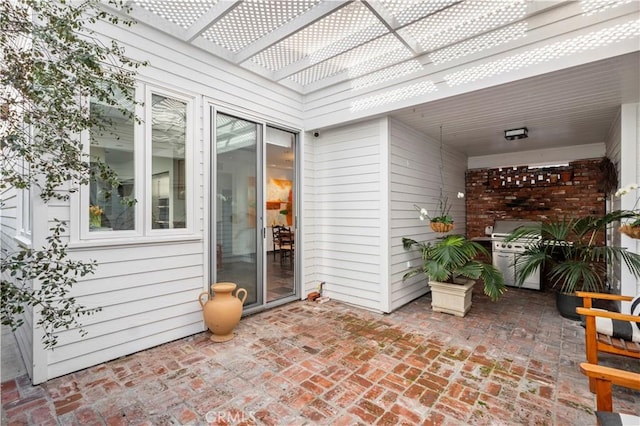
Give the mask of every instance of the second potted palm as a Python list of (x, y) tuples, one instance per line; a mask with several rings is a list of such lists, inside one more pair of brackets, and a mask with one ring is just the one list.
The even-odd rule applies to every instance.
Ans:
[(589, 216), (578, 218), (564, 217), (542, 223), (541, 227), (521, 227), (510, 234), (507, 240), (528, 239), (532, 242), (527, 249), (516, 258), (516, 284), (522, 285), (527, 277), (535, 273), (539, 269), (553, 287), (557, 289), (556, 302), (559, 311), (562, 316), (573, 319), (579, 319), (575, 311), (581, 300), (574, 295), (576, 291), (602, 292), (606, 287), (607, 263), (614, 262), (623, 263), (636, 278), (640, 277), (640, 255), (628, 251), (627, 248), (606, 244), (605, 231), (611, 228), (625, 218), (630, 217), (634, 212), (614, 211), (601, 217)]

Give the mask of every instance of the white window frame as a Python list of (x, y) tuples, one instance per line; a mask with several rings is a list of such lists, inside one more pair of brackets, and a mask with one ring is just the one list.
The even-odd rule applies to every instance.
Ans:
[[(19, 214), (17, 218), (18, 222), (17, 231), (17, 236), (23, 244), (30, 244), (32, 239), (32, 232), (31, 230), (33, 221), (32, 217), (33, 205), (31, 198), (32, 192), (30, 188), (27, 188), (18, 190), (19, 201), (18, 202), (18, 208)], [(31, 166), (27, 161), (23, 160), (22, 168), (24, 173), (29, 174), (31, 173)], [(33, 140), (32, 126), (25, 130), (28, 132), (29, 141)]]
[[(141, 126), (134, 121), (134, 170), (135, 181), (134, 198), (139, 201), (135, 205), (134, 224), (134, 230), (128, 230), (95, 231), (91, 232), (89, 228), (89, 217), (88, 212), (90, 197), (90, 184), (82, 185), (80, 189), (79, 217), (80, 235), (80, 240), (99, 240), (138, 237), (142, 236), (142, 228), (140, 220), (141, 204), (139, 200), (143, 193), (141, 183), (142, 173), (140, 161), (144, 154), (139, 138), (141, 135), (140, 128)], [(90, 155), (90, 147), (91, 143), (90, 134), (88, 130), (82, 133), (81, 138), (83, 146), (83, 151), (86, 155)], [(138, 94), (145, 88), (140, 82), (133, 86), (135, 100), (139, 102)], [(141, 106), (136, 105), (134, 111), (139, 118), (142, 112)], [(91, 99), (86, 99), (87, 105)]]
[[(170, 236), (193, 236), (195, 227), (194, 188), (193, 154), (194, 150), (197, 100), (195, 96), (139, 81), (134, 86), (136, 102), (135, 111), (136, 117), (142, 118), (142, 123), (134, 122), (134, 141), (135, 187), (134, 194), (137, 201), (135, 208), (135, 223), (134, 230), (90, 231), (88, 210), (90, 185), (82, 185), (77, 196), (72, 196), (71, 207), (73, 211), (71, 219), (76, 224), (73, 228), (72, 241), (79, 244), (88, 243), (112, 242), (120, 244), (139, 243), (143, 240), (158, 241)], [(151, 229), (151, 166), (152, 156), (151, 123), (151, 101), (152, 93), (173, 98), (187, 103), (187, 114), (185, 146), (185, 175), (186, 227), (170, 229)], [(82, 133), (83, 152), (88, 155), (90, 151), (90, 136), (88, 131)]]
[(25, 241), (31, 241), (32, 237), (31, 227), (32, 221), (31, 210), (32, 212), (31, 193), (31, 189), (21, 189), (20, 192), (20, 211), (21, 213), (19, 219), (20, 220), (18, 230), (19, 228), (18, 235)]
[[(195, 118), (195, 98), (181, 93), (155, 86), (147, 85), (145, 95), (145, 109), (144, 121), (145, 135), (145, 175), (143, 180), (145, 189), (144, 228), (145, 235), (158, 236), (192, 234), (194, 227), (194, 210), (193, 169), (194, 128)], [(187, 116), (186, 121), (185, 150), (185, 193), (186, 223), (184, 228), (153, 229), (151, 217), (152, 195), (152, 159), (153, 149), (151, 136), (152, 132), (152, 98), (153, 94), (175, 99), (186, 103)]]

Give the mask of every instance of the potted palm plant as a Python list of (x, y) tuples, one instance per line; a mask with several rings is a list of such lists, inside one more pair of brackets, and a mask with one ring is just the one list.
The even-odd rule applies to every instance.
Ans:
[(422, 265), (411, 270), (403, 276), (404, 280), (419, 274), (424, 274), (428, 277), (432, 293), (432, 310), (439, 312), (443, 312), (463, 317), (469, 310), (471, 306), (471, 292), (476, 280), (482, 279), (484, 286), (484, 293), (493, 300), (497, 300), (505, 290), (503, 275), (491, 264), (483, 260), (489, 258), (489, 253), (483, 246), (460, 235), (449, 235), (432, 242), (418, 242), (409, 238), (403, 238), (403, 247), (408, 250), (414, 248), (421, 251)]
[(636, 278), (640, 277), (640, 255), (628, 251), (627, 248), (606, 244), (604, 236), (606, 230), (611, 228), (622, 220), (634, 216), (633, 212), (616, 210), (601, 217), (591, 216), (576, 218), (566, 216), (542, 223), (540, 227), (522, 227), (515, 230), (507, 237), (507, 241), (518, 239), (528, 239), (532, 242), (525, 251), (517, 256), (515, 261), (517, 285), (522, 285), (528, 277), (540, 269), (552, 287), (557, 288), (556, 305), (562, 317), (580, 320), (574, 309), (581, 304), (581, 299), (575, 296), (575, 291), (602, 292), (606, 287), (607, 264), (614, 261), (625, 264)]

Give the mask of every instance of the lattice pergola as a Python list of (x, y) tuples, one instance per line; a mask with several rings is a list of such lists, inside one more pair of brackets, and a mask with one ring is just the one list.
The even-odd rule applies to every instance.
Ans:
[[(356, 1), (320, 0), (132, 0), (133, 17), (169, 33), (182, 40), (302, 93), (307, 93), (346, 81), (352, 81), (352, 87), (361, 88), (420, 72), (426, 65), (439, 65), (503, 45), (527, 35), (530, 18), (567, 2), (562, 1), (488, 0), (378, 0)], [(584, 14), (591, 14), (627, 3), (632, 0), (586, 0), (581, 3)], [(577, 47), (574, 42), (536, 52), (538, 61)], [(629, 26), (596, 35), (605, 39), (633, 36), (639, 29)], [(464, 76), (452, 75), (450, 81), (470, 80), (474, 74), (491, 73), (491, 70), (474, 70)], [(493, 67), (510, 67), (508, 62), (494, 63)], [(581, 40), (587, 47), (593, 40)]]

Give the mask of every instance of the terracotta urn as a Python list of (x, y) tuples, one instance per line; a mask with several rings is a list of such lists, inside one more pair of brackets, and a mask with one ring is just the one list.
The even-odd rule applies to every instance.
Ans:
[[(240, 320), (242, 314), (243, 306), (247, 296), (247, 291), (243, 288), (239, 288), (234, 296), (233, 292), (237, 287), (236, 283), (226, 282), (221, 282), (211, 285), (214, 296), (210, 296), (209, 292), (203, 292), (199, 295), (198, 300), (202, 307), (205, 322), (212, 334), (210, 340), (214, 342), (225, 342), (233, 339), (233, 330)], [(203, 302), (203, 296), (207, 296), (206, 302)]]

